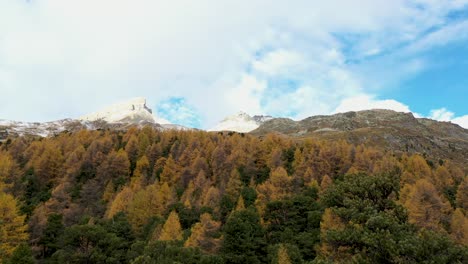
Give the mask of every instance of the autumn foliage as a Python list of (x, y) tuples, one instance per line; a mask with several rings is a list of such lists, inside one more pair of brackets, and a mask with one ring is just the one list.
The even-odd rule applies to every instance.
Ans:
[[(425, 248), (440, 246), (467, 249), (468, 179), (465, 165), (413, 153), (393, 152), (350, 144), (344, 141), (294, 140), (275, 135), (268, 135), (262, 138), (236, 133), (211, 133), (200, 131), (161, 131), (146, 127), (117, 131), (79, 131), (42, 139), (21, 137), (4, 142), (0, 147), (0, 260), (10, 258), (15, 250), (27, 242), (37, 260), (58, 261), (80, 255), (77, 261), (93, 259), (103, 263), (142, 262), (170, 263), (181, 256), (195, 261), (224, 261), (228, 263), (302, 263), (306, 261), (339, 261), (346, 259), (373, 261), (386, 258), (368, 253), (378, 243), (421, 236), (433, 237), (440, 244), (426, 245), (419, 240), (413, 242)], [(79, 239), (90, 240), (89, 256), (72, 246)], [(403, 254), (416, 261), (416, 251), (392, 253), (392, 245), (388, 245), (388, 254)], [(361, 236), (374, 234), (353, 245), (350, 235)], [(50, 215), (60, 215), (58, 223), (51, 223)], [(63, 230), (50, 233), (51, 226), (60, 226)], [(156, 256), (152, 252), (157, 249), (165, 252)], [(50, 241), (45, 251), (44, 241)]]

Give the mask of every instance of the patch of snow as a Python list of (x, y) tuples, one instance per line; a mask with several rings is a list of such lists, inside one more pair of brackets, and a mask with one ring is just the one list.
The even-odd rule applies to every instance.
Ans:
[(252, 117), (246, 113), (241, 111), (234, 115), (229, 116), (224, 119), (219, 123), (207, 131), (233, 131), (243, 133), (249, 132), (254, 130), (260, 126), (264, 122), (273, 118), (269, 116), (256, 116)]

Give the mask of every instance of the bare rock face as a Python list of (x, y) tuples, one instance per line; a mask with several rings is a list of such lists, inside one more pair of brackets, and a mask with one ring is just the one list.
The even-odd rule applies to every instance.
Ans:
[(387, 110), (367, 110), (363, 111), (342, 113), (326, 116), (314, 116), (298, 121), (282, 118), (275, 118), (264, 123), (250, 133), (259, 136), (274, 133), (299, 139), (312, 138), (331, 140), (344, 140), (356, 144), (364, 144), (381, 148), (385, 150), (418, 153), (436, 158), (456, 160), (466, 164), (468, 160), (468, 130), (449, 122), (443, 122), (422, 118), (416, 118), (410, 113), (404, 113)]

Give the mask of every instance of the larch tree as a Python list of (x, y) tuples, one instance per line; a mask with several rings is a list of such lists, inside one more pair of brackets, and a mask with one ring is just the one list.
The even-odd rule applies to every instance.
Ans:
[(326, 208), (323, 215), (322, 214), (322, 219), (320, 223), (320, 228), (321, 238), (322, 242), (320, 247), (318, 250), (321, 255), (327, 257), (331, 255), (335, 254), (336, 248), (328, 243), (326, 240), (327, 232), (331, 230), (343, 230), (345, 226), (340, 217), (333, 212), (331, 208)]
[(179, 167), (176, 162), (172, 156), (170, 156), (166, 161), (165, 165), (160, 175), (160, 182), (165, 182), (172, 186), (173, 185), (178, 182), (180, 177), (179, 172)]
[(159, 238), (160, 241), (179, 241), (183, 239), (182, 227), (181, 226), (177, 212), (173, 211), (169, 214), (168, 218), (162, 228)]
[(288, 254), (286, 247), (282, 244), (278, 247), (278, 264), (291, 264), (291, 261)]
[(221, 196), (220, 192), (218, 188), (214, 186), (211, 186), (206, 192), (204, 196), (203, 197), (203, 201), (202, 205), (214, 209), (215, 211), (219, 209), (218, 206), (220, 202)]
[(418, 155), (413, 155), (408, 158), (406, 165), (406, 170), (408, 173), (402, 175), (402, 182), (407, 183), (415, 183), (417, 180), (422, 179), (429, 179), (432, 177), (432, 173), (431, 169), (424, 158), (422, 156)]
[(324, 175), (320, 183), (320, 189), (322, 192), (326, 190), (329, 186), (333, 184), (333, 182), (331, 178), (327, 175)]
[(9, 258), (17, 246), (24, 242), (28, 240), (27, 226), (24, 222), (25, 216), (20, 215), (19, 211), (17, 207), (17, 202), (12, 195), (0, 191), (0, 263)]
[(119, 212), (124, 212), (128, 211), (129, 203), (133, 198), (134, 194), (133, 190), (129, 187), (125, 186), (115, 197), (114, 200), (109, 203), (107, 213), (106, 211), (106, 216), (109, 218), (113, 217), (113, 216)]
[(257, 186), (257, 192), (258, 194), (255, 206), (259, 209), (260, 215), (262, 215), (264, 211), (267, 202), (276, 200), (280, 200), (286, 198), (292, 194), (293, 188), (293, 178), (289, 176), (286, 170), (282, 167), (277, 167), (271, 174), (269, 179), (263, 183)]
[(118, 151), (113, 151), (106, 157), (104, 161), (97, 169), (97, 176), (101, 182), (107, 182), (108, 180), (112, 180), (120, 178), (127, 180), (130, 174), (130, 164), (128, 156), (126, 152), (122, 149)]
[(234, 211), (238, 211), (243, 210), (245, 209), (245, 205), (244, 200), (242, 195), (240, 195), (237, 201), (236, 207)]
[(442, 222), (444, 218), (450, 211), (450, 206), (447, 202), (443, 201), (441, 197), (438, 193), (434, 185), (424, 178), (416, 182), (404, 205), (408, 210), (408, 214), (409, 222), (430, 230), (438, 231), (442, 230)]
[(129, 201), (127, 210), (128, 220), (136, 232), (140, 232), (145, 224), (147, 224), (151, 217), (160, 216), (163, 212), (165, 208), (162, 197), (161, 190), (157, 184), (152, 184), (143, 189), (140, 190), (134, 194), (131, 201)]
[(451, 186), (455, 183), (454, 182), (448, 170), (445, 166), (439, 166), (433, 175), (433, 179), (432, 180), (434, 184), (437, 188), (439, 190), (444, 190), (446, 187)]
[(233, 169), (231, 172), (230, 177), (227, 184), (226, 189), (226, 194), (232, 199), (234, 199), (239, 195), (243, 185), (241, 179), (239, 171), (237, 169)]
[(451, 237), (457, 242), (463, 245), (468, 246), (468, 217), (465, 216), (460, 208), (457, 208), (452, 215), (451, 220), (450, 229), (451, 233)]
[(466, 214), (467, 212), (468, 214), (468, 177), (465, 177), (459, 186), (458, 189), (456, 196), (456, 201), (457, 207), (462, 208)]
[(200, 248), (203, 252), (212, 254), (216, 253), (219, 249), (221, 245), (221, 238), (218, 237), (217, 233), (220, 231), (221, 223), (212, 219), (211, 214), (205, 213), (200, 216), (200, 222), (194, 225), (191, 230), (191, 236), (187, 240), (184, 245), (186, 247), (196, 247)]
[(137, 140), (136, 136), (132, 135), (129, 139), (125, 146), (125, 150), (127, 154), (131, 165), (131, 169), (135, 168), (139, 153), (138, 138)]
[(18, 167), (16, 163), (8, 154), (0, 152), (0, 191), (6, 191), (7, 187), (12, 187), (11, 183), (18, 179), (19, 174)]
[(41, 155), (39, 156), (34, 165), (36, 173), (40, 181), (44, 186), (53, 182), (62, 175), (63, 171), (62, 172), (62, 167), (64, 160), (62, 153), (58, 146), (53, 143), (49, 142), (45, 142), (45, 148)]

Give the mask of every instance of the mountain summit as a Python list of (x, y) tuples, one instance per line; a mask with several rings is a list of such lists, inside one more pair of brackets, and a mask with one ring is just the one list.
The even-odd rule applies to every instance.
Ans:
[(85, 121), (96, 121), (101, 120), (105, 121), (109, 123), (150, 123), (169, 124), (170, 122), (164, 119), (155, 117), (152, 111), (146, 104), (146, 99), (142, 97), (138, 97), (122, 102), (114, 104), (96, 112), (82, 116), (78, 120)]
[(273, 118), (270, 116), (257, 115), (253, 117), (244, 112), (241, 111), (236, 114), (229, 116), (224, 119), (219, 123), (207, 131), (230, 131), (239, 132), (243, 133), (252, 131), (258, 128), (260, 125), (269, 120)]

